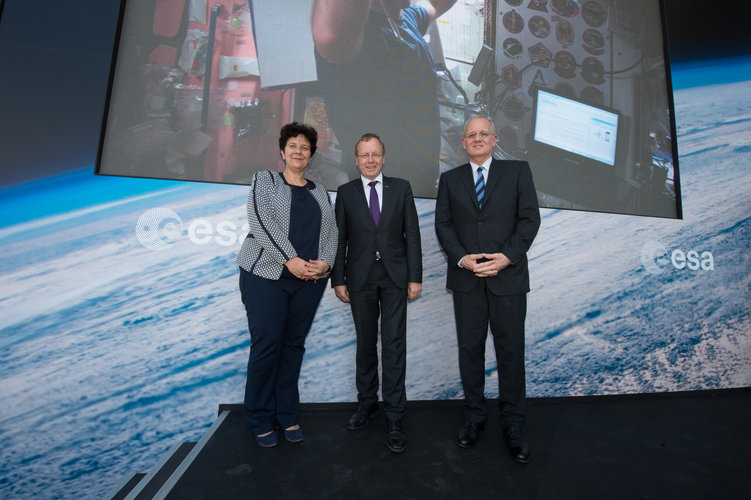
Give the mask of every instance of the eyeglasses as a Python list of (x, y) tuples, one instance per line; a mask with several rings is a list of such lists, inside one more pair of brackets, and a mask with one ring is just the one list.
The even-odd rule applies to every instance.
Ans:
[(372, 153), (368, 154), (357, 154), (356, 156), (361, 160), (366, 160), (371, 158), (377, 161), (381, 159), (384, 155), (379, 153)]
[(482, 140), (487, 140), (489, 137), (495, 135), (490, 132), (486, 131), (481, 131), (479, 132), (473, 132), (465, 136), (466, 140), (467, 139), (473, 140), (479, 136)]

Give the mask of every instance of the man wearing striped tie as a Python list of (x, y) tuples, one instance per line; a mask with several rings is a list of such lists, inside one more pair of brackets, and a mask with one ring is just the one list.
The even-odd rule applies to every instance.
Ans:
[(476, 117), (466, 122), (462, 144), (470, 162), (441, 174), (436, 202), (435, 225), (439, 241), (448, 258), (447, 288), (452, 291), (458, 342), (460, 374), (465, 397), (464, 401), (465, 423), (457, 434), (457, 445), (467, 449), (474, 444), (484, 428), (488, 413), (488, 405), (484, 394), (485, 380), (485, 345), (489, 326), (494, 342), (499, 382), (500, 428), (512, 458), (521, 463), (527, 463), (530, 455), (529, 446), (522, 433), (525, 416), (526, 389), (524, 359), (524, 326), (526, 314), (526, 294), (529, 290), (528, 264), (526, 254), (536, 236), (540, 223), (537, 196), (528, 162), (522, 161), (493, 159), (492, 154), (497, 137), (492, 122), (484, 117)]

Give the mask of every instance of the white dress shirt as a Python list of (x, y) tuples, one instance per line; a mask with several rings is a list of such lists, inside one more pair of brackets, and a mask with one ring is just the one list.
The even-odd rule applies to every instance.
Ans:
[(485, 161), (482, 165), (478, 165), (470, 161), (470, 164), (472, 168), (472, 175), (473, 177), (472, 182), (474, 186), (477, 180), (477, 171), (478, 167), (482, 166), (484, 170), (483, 171), (483, 176), (487, 185), (488, 176), (493, 157), (491, 154)]

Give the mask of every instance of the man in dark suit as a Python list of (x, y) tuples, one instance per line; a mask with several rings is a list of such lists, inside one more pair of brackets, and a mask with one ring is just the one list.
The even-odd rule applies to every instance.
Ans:
[(529, 165), (523, 161), (494, 160), (492, 153), (497, 137), (492, 123), (487, 118), (477, 117), (467, 122), (462, 143), (470, 161), (441, 175), (436, 202), (435, 225), (439, 241), (448, 258), (447, 287), (452, 291), (458, 342), (460, 375), (465, 396), (464, 406), (466, 422), (457, 435), (457, 444), (464, 449), (474, 444), (484, 427), (488, 412), (484, 391), (485, 344), (489, 325), (494, 341), (499, 383), (500, 422), (506, 444), (514, 460), (525, 464), (529, 459), (529, 446), (522, 434), (525, 412), (524, 326), (526, 313), (526, 294), (529, 290), (528, 264), (526, 254), (538, 231), (540, 219), (537, 197)]
[(357, 336), (356, 379), (359, 407), (346, 425), (351, 431), (365, 427), (378, 410), (378, 320), (381, 315), (382, 383), (381, 387), (385, 413), (388, 421), (386, 442), (390, 450), (399, 454), (406, 448), (406, 437), (402, 422), (406, 405), (405, 373), (406, 365), (406, 323), (407, 301), (417, 298), (421, 292), (422, 270), (422, 252), (418, 218), (410, 184), (405, 180), (383, 176), (382, 171), (385, 159), (385, 146), (376, 134), (364, 134), (355, 145), (355, 158), (361, 177), (339, 187), (335, 205), (337, 224), (340, 230), (338, 249), (331, 282), (338, 298), (350, 304)]

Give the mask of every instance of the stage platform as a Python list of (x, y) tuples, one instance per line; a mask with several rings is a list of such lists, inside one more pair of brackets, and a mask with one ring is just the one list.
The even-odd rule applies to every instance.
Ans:
[(751, 388), (710, 391), (619, 396), (529, 399), (525, 432), (531, 447), (531, 462), (525, 466), (512, 461), (503, 445), (497, 419), (497, 402), (491, 401), (492, 414), (478, 443), (472, 449), (459, 449), (455, 435), (464, 420), (460, 401), (409, 402), (405, 425), (409, 443), (404, 454), (394, 454), (385, 447), (386, 422), (383, 414), (363, 430), (349, 432), (345, 427), (355, 403), (303, 404), (299, 421), (306, 435), (303, 443), (289, 443), (281, 436), (277, 448), (261, 449), (245, 426), (239, 405), (219, 405), (219, 417), (198, 443), (180, 443), (150, 472), (134, 474), (112, 498), (223, 499), (493, 499), (746, 499), (751, 491)]

